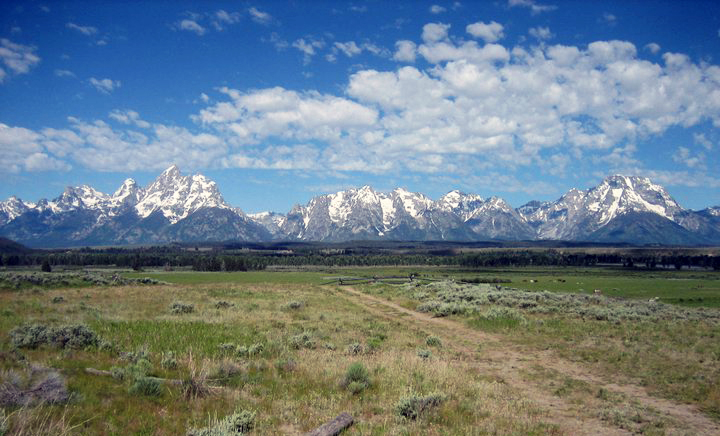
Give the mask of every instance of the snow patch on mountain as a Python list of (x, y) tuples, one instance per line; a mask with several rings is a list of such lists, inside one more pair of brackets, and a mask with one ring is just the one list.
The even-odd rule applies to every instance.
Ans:
[(267, 211), (263, 211), (265, 212), (261, 212), (247, 215), (250, 219), (256, 222), (266, 228), (273, 236), (277, 235), (281, 233), (281, 229), (286, 220), (287, 219), (285, 215)]

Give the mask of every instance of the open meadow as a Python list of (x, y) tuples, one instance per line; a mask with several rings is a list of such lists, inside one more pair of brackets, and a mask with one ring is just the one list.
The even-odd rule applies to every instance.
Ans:
[[(304, 434), (346, 411), (356, 420), (343, 434), (376, 435), (524, 435), (633, 434), (666, 435), (720, 434), (720, 273), (705, 270), (655, 271), (590, 268), (531, 268), (468, 270), (426, 267), (293, 269), (289, 271), (217, 272), (0, 272), (0, 368), (1, 434), (144, 435)], [(408, 277), (413, 279), (380, 280), (387, 276)]]

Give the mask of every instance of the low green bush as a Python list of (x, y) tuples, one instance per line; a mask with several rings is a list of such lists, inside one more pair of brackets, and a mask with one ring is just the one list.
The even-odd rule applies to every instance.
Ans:
[(160, 380), (152, 377), (137, 377), (128, 390), (131, 394), (149, 396), (160, 396), (162, 392)]
[(341, 382), (341, 386), (348, 390), (353, 394), (357, 394), (361, 392), (365, 389), (370, 386), (370, 379), (369, 372), (362, 363), (356, 362), (349, 366)]
[(442, 342), (440, 338), (432, 335), (427, 337), (425, 342), (427, 346), (441, 347), (442, 346)]

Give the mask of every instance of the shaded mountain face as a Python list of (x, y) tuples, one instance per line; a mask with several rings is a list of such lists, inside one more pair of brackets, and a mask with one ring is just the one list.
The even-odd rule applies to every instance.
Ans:
[(645, 178), (614, 175), (605, 179), (597, 186), (585, 191), (572, 189), (554, 202), (532, 201), (516, 209), (498, 197), (487, 198), (454, 190), (434, 201), (424, 195), (398, 188), (390, 192), (378, 192), (369, 186), (319, 196), (312, 199), (305, 205), (298, 205), (285, 215), (269, 212), (247, 215), (225, 202), (216, 184), (202, 175), (183, 176), (177, 166), (171, 166), (145, 188), (128, 178), (113, 194), (104, 194), (89, 186), (69, 187), (56, 199), (27, 203), (13, 196), (0, 204), (0, 235), (33, 247), (145, 244), (199, 241), (250, 241), (289, 240), (334, 242), (353, 240), (441, 240), (464, 241), (495, 240), (557, 240), (649, 244), (701, 244), (720, 243), (720, 206), (698, 211), (685, 210), (660, 186)]
[(666, 244), (675, 245), (704, 243), (704, 239), (676, 223), (657, 214), (650, 212), (627, 211), (620, 214), (611, 219), (607, 224), (590, 234), (586, 240), (595, 242), (618, 243), (647, 244), (654, 244), (661, 240)]

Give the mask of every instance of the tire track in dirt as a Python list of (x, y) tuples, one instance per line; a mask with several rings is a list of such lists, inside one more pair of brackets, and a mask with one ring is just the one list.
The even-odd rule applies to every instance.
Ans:
[[(563, 359), (548, 351), (523, 349), (515, 344), (505, 344), (501, 336), (475, 330), (455, 321), (435, 317), (408, 309), (390, 301), (361, 292), (351, 287), (335, 288), (348, 298), (370, 311), (387, 319), (433, 330), (435, 335), (440, 330), (445, 343), (481, 368), (498, 375), (509, 385), (518, 390), (548, 413), (547, 420), (557, 425), (568, 435), (627, 435), (632, 433), (626, 430), (610, 426), (596, 417), (588, 416), (588, 411), (580, 409), (582, 405), (572, 404), (524, 378), (522, 372), (532, 372), (534, 367), (549, 368), (561, 374), (625, 396), (630, 400), (653, 409), (675, 421), (678, 429), (688, 434), (707, 435), (720, 435), (720, 426), (693, 406), (651, 396), (643, 387), (631, 384), (619, 384), (608, 380), (575, 363)], [(492, 345), (487, 349), (483, 348), (481, 357), (477, 353), (480, 344)]]

